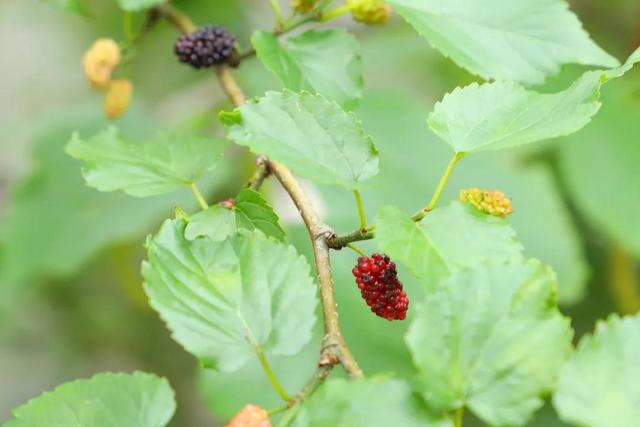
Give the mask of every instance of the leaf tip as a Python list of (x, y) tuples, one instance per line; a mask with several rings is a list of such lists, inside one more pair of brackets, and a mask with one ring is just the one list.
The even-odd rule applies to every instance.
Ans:
[(218, 116), (219, 120), (223, 125), (228, 126), (240, 125), (242, 122), (242, 117), (240, 111), (236, 109), (232, 111), (221, 111)]

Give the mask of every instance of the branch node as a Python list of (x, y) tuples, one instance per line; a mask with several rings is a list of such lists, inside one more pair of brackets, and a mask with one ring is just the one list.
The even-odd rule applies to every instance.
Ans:
[(320, 223), (313, 226), (311, 230), (311, 233), (314, 239), (322, 241), (327, 242), (336, 237), (336, 234), (333, 229), (324, 223)]
[(334, 366), (340, 364), (340, 359), (336, 352), (335, 348), (332, 347), (331, 349), (327, 348), (324, 348), (321, 353), (318, 363), (318, 367), (330, 366)]
[(268, 159), (264, 156), (257, 156), (255, 160), (256, 166), (255, 172), (249, 181), (245, 186), (256, 191), (258, 191), (262, 185), (265, 179), (267, 179), (272, 173), (269, 167)]

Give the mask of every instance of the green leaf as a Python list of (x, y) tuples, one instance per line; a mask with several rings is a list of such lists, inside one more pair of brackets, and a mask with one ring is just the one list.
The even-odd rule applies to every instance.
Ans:
[(234, 238), (219, 242), (203, 236), (190, 241), (184, 237), (186, 224), (185, 220), (166, 220), (157, 235), (147, 239), (148, 257), (142, 269), (145, 280), (145, 289), (152, 305), (166, 322), (174, 337), (185, 349), (198, 357), (204, 365), (228, 372), (239, 369), (259, 347), (267, 353), (286, 355), (295, 355), (310, 338), (315, 318), (316, 295), (308, 263), (293, 248), (267, 237), (259, 231), (240, 231)]
[[(85, 109), (80, 113), (58, 113), (43, 123), (33, 125), (41, 128), (31, 137), (34, 145), (33, 170), (15, 186), (8, 204), (10, 208), (3, 222), (2, 250), (0, 250), (0, 283), (13, 287), (39, 285), (41, 276), (64, 278), (73, 275), (87, 263), (101, 249), (115, 244), (140, 240), (170, 214), (177, 204), (190, 210), (195, 204), (193, 195), (186, 189), (175, 194), (152, 197), (145, 199), (133, 198), (121, 193), (101, 193), (87, 187), (80, 173), (80, 163), (66, 154), (64, 148), (72, 131), (80, 126), (83, 133), (95, 132), (105, 127), (107, 122), (97, 110)], [(158, 125), (149, 116), (134, 114), (126, 116), (121, 123), (130, 132), (145, 134), (150, 130), (141, 129), (141, 125), (154, 127)], [(231, 176), (228, 166), (224, 164), (213, 173), (213, 181), (208, 180), (202, 188), (208, 192), (216, 188), (210, 183), (215, 181), (216, 186), (226, 186)]]
[(640, 206), (640, 145), (637, 137), (640, 133), (640, 123), (637, 112), (640, 108), (637, 97), (637, 82), (621, 82), (605, 93), (602, 112), (594, 119), (592, 124), (576, 135), (560, 150), (559, 163), (561, 175), (567, 186), (569, 195), (589, 224), (635, 256), (640, 258), (640, 217), (637, 213)]
[(582, 338), (577, 349), (570, 360), (566, 362), (560, 373), (558, 388), (554, 396), (553, 403), (562, 420), (582, 427), (624, 427), (636, 425), (640, 416), (640, 384), (637, 380), (640, 376), (640, 315), (623, 318), (613, 315), (605, 322), (599, 322), (593, 335)]
[(435, 107), (428, 119), (429, 127), (457, 152), (470, 152), (501, 149), (540, 141), (570, 134), (584, 127), (598, 111), (601, 105), (599, 101), (601, 85), (608, 80), (621, 76), (640, 60), (640, 48), (632, 55), (624, 66), (606, 71), (591, 71), (584, 74), (566, 90), (553, 94), (542, 94), (528, 90), (514, 82), (501, 81), (479, 85), (475, 83), (447, 94)]
[(300, 176), (322, 183), (336, 184), (351, 190), (360, 187), (362, 183), (376, 174), (378, 170), (378, 153), (371, 139), (364, 131), (360, 122), (354, 114), (345, 112), (336, 104), (319, 95), (314, 95), (304, 92), (299, 94), (286, 90), (282, 92), (268, 92), (265, 97), (251, 101), (234, 112), (221, 114), (221, 121), (226, 125), (228, 137), (239, 144), (248, 146), (255, 152), (267, 155), (274, 160), (284, 163)]
[(169, 134), (161, 135), (151, 140), (140, 142), (132, 142), (124, 140), (113, 126), (87, 140), (82, 140), (76, 132), (66, 148), (68, 154), (77, 159), (85, 162), (83, 174), (88, 185), (102, 191), (110, 191), (121, 190), (133, 196), (144, 197), (170, 192), (182, 186), (188, 186), (200, 178), (204, 173), (213, 169), (221, 159), (225, 143), (219, 139), (196, 137), (192, 135)]
[(231, 209), (216, 205), (194, 215), (189, 219), (185, 231), (185, 236), (189, 241), (201, 236), (206, 236), (215, 241), (224, 240), (240, 229), (254, 230), (258, 229), (268, 236), (281, 241), (285, 241), (285, 233), (280, 226), (278, 217), (268, 203), (260, 193), (245, 187), (234, 200), (234, 207)]
[(13, 411), (14, 418), (3, 425), (8, 427), (74, 426), (91, 427), (116, 426), (139, 427), (159, 427), (167, 425), (176, 408), (174, 393), (166, 379), (142, 372), (136, 372), (132, 374), (99, 373), (90, 379), (72, 381), (59, 386), (51, 392), (46, 392)]
[(583, 29), (579, 20), (568, 8), (568, 4), (563, 0), (521, 0), (505, 4), (503, 0), (491, 0), (480, 2), (473, 0), (461, 0), (454, 2), (444, 2), (436, 0), (389, 0), (399, 14), (437, 49), (461, 66), (485, 79), (510, 80), (532, 83), (542, 83), (546, 76), (557, 73), (562, 65), (572, 63), (610, 67), (618, 65), (617, 61), (594, 43)]
[(237, 231), (236, 222), (236, 215), (233, 210), (219, 205), (214, 205), (205, 210), (199, 212), (188, 219), (188, 223), (185, 229), (184, 235), (187, 240), (193, 240), (204, 235), (213, 241), (222, 241), (232, 235)]
[(165, 0), (116, 0), (122, 9), (128, 11), (138, 11), (155, 6), (163, 2)]
[(317, 427), (338, 426), (361, 427), (386, 427), (391, 426), (414, 427), (448, 427), (452, 426), (451, 422), (444, 418), (437, 418), (428, 413), (423, 404), (413, 395), (409, 386), (402, 381), (383, 377), (370, 378), (349, 381), (342, 379), (333, 379), (328, 381), (304, 403), (293, 425), (295, 427)]
[(267, 235), (281, 241), (285, 240), (285, 232), (280, 226), (278, 217), (272, 208), (259, 192), (246, 188), (241, 191), (235, 199), (234, 208), (236, 215), (236, 221), (239, 228), (244, 228), (249, 230), (258, 229)]
[(355, 108), (362, 94), (363, 84), (361, 55), (357, 39), (346, 31), (341, 29), (328, 29), (324, 30), (309, 30), (298, 36), (289, 38), (282, 46), (273, 32), (259, 31), (254, 33), (251, 40), (258, 56), (265, 66), (278, 77), (286, 88), (296, 92), (304, 90), (319, 93), (349, 109)]
[(458, 268), (469, 266), (481, 261), (490, 259), (501, 260), (522, 259), (522, 246), (515, 240), (515, 233), (506, 220), (484, 214), (469, 205), (454, 201), (449, 206), (432, 211), (419, 223), (415, 223), (411, 217), (398, 208), (391, 206), (384, 206), (380, 209), (376, 218), (376, 238), (381, 249), (394, 259), (406, 265), (411, 271), (428, 289), (432, 289), (438, 280), (449, 275)]
[(519, 262), (489, 262), (458, 272), (427, 297), (424, 304), (420, 307), (407, 335), (406, 340), (420, 374), (423, 396), (434, 408), (444, 411), (466, 406), (480, 418), (492, 426), (519, 426), (524, 424), (536, 410), (542, 406), (541, 394), (550, 391), (555, 382), (557, 372), (569, 352), (572, 335), (569, 320), (562, 317), (557, 309), (555, 300), (556, 284), (553, 272), (536, 261)]

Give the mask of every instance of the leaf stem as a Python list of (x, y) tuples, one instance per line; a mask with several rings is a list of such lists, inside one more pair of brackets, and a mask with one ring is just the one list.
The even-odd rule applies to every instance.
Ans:
[[(275, 29), (272, 33), (277, 37), (286, 34), (303, 25), (307, 23), (317, 21), (319, 15), (312, 14), (303, 18), (291, 23), (287, 24), (283, 24), (283, 27)], [(256, 50), (252, 47), (244, 51), (239, 53), (238, 60), (241, 62), (256, 55)]]
[(332, 365), (325, 365), (321, 364), (314, 373), (304, 386), (296, 395), (290, 406), (296, 405), (301, 402), (314, 392), (326, 379), (332, 370)]
[(299, 404), (316, 391), (319, 386), (324, 382), (331, 372), (334, 365), (330, 364), (322, 364), (322, 360), (321, 363), (302, 389), (297, 393), (293, 400), (289, 401), (290, 412), (288, 412), (278, 425), (278, 427), (288, 427), (295, 418), (296, 415), (299, 408)]
[(124, 31), (126, 35), (126, 41), (122, 47), (123, 51), (123, 57), (119, 68), (121, 68), (125, 77), (129, 77), (131, 70), (131, 65), (137, 54), (137, 49), (148, 34), (154, 27), (157, 22), (159, 17), (159, 13), (153, 9), (149, 9), (145, 15), (144, 21), (140, 30), (136, 32), (131, 28), (131, 14), (129, 11), (124, 18)]
[(285, 412), (291, 408), (290, 405), (286, 405), (281, 407), (272, 409), (271, 410), (267, 410), (267, 414), (270, 416), (272, 416), (280, 413)]
[(413, 220), (417, 222), (421, 220), (426, 214), (434, 209), (438, 202), (455, 167), (456, 163), (467, 153), (461, 152), (457, 152), (453, 156), (443, 174), (430, 201), (426, 207), (422, 209), (413, 216)]
[(464, 406), (460, 406), (455, 412), (454, 417), (454, 427), (462, 427), (463, 423), (464, 413)]
[(323, 22), (327, 22), (331, 20), (341, 16), (348, 13), (356, 7), (359, 3), (356, 2), (352, 3), (348, 3), (330, 10), (321, 14), (320, 21)]
[(269, 0), (271, 7), (273, 10), (276, 20), (276, 29), (278, 29), (282, 28), (284, 21), (284, 20), (281, 7), (278, 0)]
[(156, 5), (153, 9), (166, 19), (177, 28), (180, 32), (185, 33), (191, 33), (197, 30), (196, 25), (187, 16), (171, 5), (167, 3)]
[[(331, 1), (323, 3), (315, 10), (309, 14), (297, 20), (292, 22), (292, 18), (297, 15), (293, 12), (290, 17), (286, 19), (280, 28), (276, 28), (272, 33), (276, 36), (280, 36), (288, 33), (298, 28), (299, 27), (311, 22), (322, 22), (322, 10), (331, 3)], [(251, 47), (245, 51), (240, 53), (238, 59), (241, 62), (256, 55), (255, 48)]]
[(197, 183), (193, 182), (189, 186), (199, 204), (203, 211), (209, 208), (209, 206), (196, 184)]
[(277, 393), (284, 401), (288, 402), (294, 399), (285, 391), (274, 372), (270, 366), (263, 351), (260, 347), (256, 347), (255, 351), (261, 365), (274, 389)]
[[(416, 222), (420, 221), (427, 214), (435, 208), (443, 192), (457, 162), (467, 154), (463, 152), (457, 152), (452, 158), (443, 174), (433, 195), (428, 205), (413, 215), (412, 219)], [(375, 225), (368, 227), (362, 227), (358, 230), (343, 236), (334, 236), (328, 239), (327, 243), (330, 248), (338, 250), (344, 248), (353, 242), (373, 239), (374, 235), (373, 230), (375, 229)]]
[(357, 8), (363, 4), (368, 2), (370, 0), (361, 0), (356, 2), (346, 3), (343, 5), (328, 11), (326, 13), (322, 13), (319, 20), (322, 22), (326, 22), (341, 16), (352, 11)]
[(359, 241), (370, 240), (374, 238), (374, 233), (368, 230), (363, 230), (359, 229), (349, 234), (342, 236), (334, 236), (328, 240), (328, 244), (330, 248), (338, 250), (344, 248), (350, 243)]
[(619, 313), (624, 315), (636, 313), (640, 308), (640, 288), (636, 271), (636, 265), (633, 256), (621, 248), (614, 244), (608, 250), (607, 256), (609, 279), (607, 282), (609, 285), (609, 291), (615, 303), (616, 308)]
[(123, 33), (128, 43), (132, 42), (136, 39), (137, 35), (136, 31), (133, 28), (133, 12), (128, 11), (123, 14)]
[(366, 257), (367, 257), (367, 254), (365, 253), (354, 245), (355, 244), (349, 243), (345, 245), (347, 246), (350, 250), (351, 249), (361, 256)]
[(367, 228), (367, 224), (365, 212), (360, 193), (358, 190), (353, 190), (354, 197), (358, 212), (360, 223), (360, 228), (361, 230), (365, 230)]
[(307, 23), (313, 22), (318, 20), (318, 16), (312, 14), (292, 23), (278, 31), (273, 32), (276, 36), (283, 35)]
[(289, 427), (293, 421), (294, 421), (298, 411), (299, 407), (299, 405), (294, 405), (296, 406), (291, 407), (291, 409), (281, 420), (278, 424), (277, 427)]

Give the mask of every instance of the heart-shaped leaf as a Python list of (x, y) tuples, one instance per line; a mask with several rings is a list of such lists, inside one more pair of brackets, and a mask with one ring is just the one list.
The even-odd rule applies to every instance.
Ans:
[(303, 404), (293, 427), (317, 427), (338, 426), (361, 427), (386, 427), (391, 426), (414, 427), (451, 427), (451, 422), (446, 418), (433, 416), (427, 411), (422, 403), (415, 399), (409, 386), (404, 381), (380, 377), (349, 381), (338, 379), (330, 380), (307, 401)]
[(364, 131), (360, 122), (355, 115), (344, 111), (336, 104), (319, 95), (314, 95), (304, 92), (299, 94), (287, 90), (283, 92), (268, 92), (265, 97), (251, 101), (233, 112), (223, 112), (220, 116), (227, 129), (227, 136), (239, 144), (249, 146), (254, 152), (268, 155), (269, 157), (286, 165), (299, 175), (321, 183), (340, 185), (348, 189), (355, 189), (378, 172), (378, 153), (371, 139)]
[(14, 418), (3, 425), (7, 427), (73, 426), (92, 427), (102, 427), (106, 425), (134, 427), (161, 427), (167, 425), (176, 408), (174, 393), (166, 379), (142, 372), (136, 372), (132, 374), (120, 374), (106, 373), (98, 374), (90, 379), (73, 381), (61, 385), (52, 391), (44, 393), (12, 411)]
[(189, 241), (184, 236), (187, 223), (184, 219), (166, 220), (157, 235), (147, 239), (148, 257), (142, 268), (145, 281), (145, 289), (152, 305), (166, 322), (174, 337), (185, 349), (195, 355), (207, 366), (224, 371), (234, 371), (241, 367), (254, 352), (261, 352), (285, 355), (296, 354), (311, 337), (311, 329), (315, 321), (316, 294), (308, 263), (292, 247), (265, 236), (262, 232), (241, 230), (232, 238), (216, 242), (206, 235)]
[(435, 409), (447, 411), (467, 406), (480, 418), (492, 426), (522, 426), (543, 403), (539, 395), (551, 390), (559, 368), (569, 353), (572, 335), (569, 320), (562, 317), (557, 308), (555, 298), (556, 286), (553, 272), (536, 261), (520, 262), (489, 262), (458, 272), (429, 294), (417, 314), (408, 332), (406, 340), (420, 374), (423, 396)]
[(437, 0), (388, 0), (402, 17), (414, 26), (416, 30), (441, 52), (469, 71), (486, 79), (502, 79), (533, 83), (542, 83), (547, 75), (556, 73), (562, 65), (572, 63), (610, 67), (618, 65), (617, 60), (597, 46), (583, 29), (579, 20), (568, 8), (568, 4), (563, 0), (522, 0), (506, 2), (502, 0), (486, 0), (481, 2), (474, 0), (441, 1)]
[(212, 206), (206, 210), (199, 212), (188, 219), (188, 224), (185, 230), (185, 236), (189, 241), (201, 236), (206, 236), (215, 241), (224, 240), (241, 228), (249, 230), (258, 229), (267, 235), (281, 241), (285, 240), (285, 233), (279, 223), (279, 218), (265, 199), (257, 192), (249, 188), (242, 190), (234, 200), (233, 207), (229, 208), (218, 205)]
[(88, 185), (102, 191), (110, 191), (121, 190), (133, 196), (143, 197), (171, 192), (180, 187), (192, 184), (206, 172), (213, 169), (221, 159), (225, 142), (215, 138), (203, 138), (188, 134), (164, 134), (148, 141), (134, 142), (124, 140), (115, 128), (111, 127), (87, 140), (83, 140), (75, 133), (66, 148), (68, 154), (77, 159), (85, 162), (83, 174)]
[(619, 427), (634, 426), (640, 418), (640, 383), (636, 379), (640, 378), (640, 315), (623, 318), (613, 315), (605, 322), (599, 322), (593, 335), (582, 338), (578, 347), (569, 361), (565, 364), (560, 373), (558, 388), (554, 396), (553, 403), (562, 420), (576, 425), (588, 427), (600, 427), (604, 426)]
[(622, 67), (604, 71), (590, 71), (584, 74), (566, 90), (552, 94), (542, 94), (529, 90), (513, 82), (501, 81), (479, 85), (475, 83), (447, 94), (435, 107), (428, 120), (429, 127), (458, 153), (502, 149), (568, 135), (581, 129), (587, 124), (600, 108), (600, 87), (607, 81), (621, 76), (640, 60), (639, 48)]

